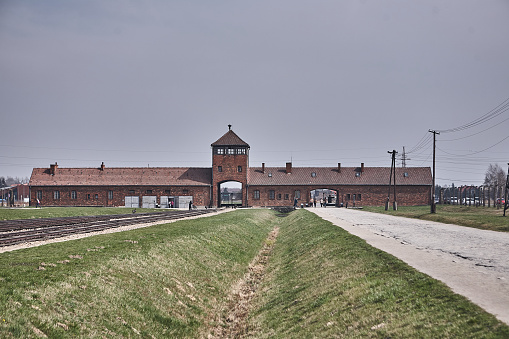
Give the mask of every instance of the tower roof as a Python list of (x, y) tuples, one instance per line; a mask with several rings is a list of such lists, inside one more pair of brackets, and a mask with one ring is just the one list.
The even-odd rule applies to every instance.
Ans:
[(223, 135), (223, 136), (213, 143), (212, 142), (211, 146), (242, 146), (249, 147), (249, 145), (244, 141), (235, 133), (231, 130), (231, 125), (227, 125), (229, 126), (229, 131)]

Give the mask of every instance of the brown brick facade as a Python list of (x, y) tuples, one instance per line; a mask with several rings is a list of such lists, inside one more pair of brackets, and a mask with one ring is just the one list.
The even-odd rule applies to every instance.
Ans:
[[(248, 202), (249, 206), (258, 207), (286, 206), (293, 205), (296, 192), (301, 196), (298, 200), (298, 205), (309, 203), (311, 199), (311, 191), (318, 189), (326, 189), (335, 190), (338, 196), (337, 203), (352, 206), (354, 201), (353, 196), (356, 195), (355, 206), (382, 206), (386, 203), (389, 188), (386, 186), (357, 186), (333, 185), (312, 187), (314, 186), (301, 185), (303, 186), (248, 186)], [(430, 186), (402, 186), (397, 188), (396, 192), (398, 205), (401, 206), (426, 205), (430, 204)], [(393, 188), (391, 187), (390, 201), (393, 202)], [(274, 191), (273, 196), (270, 191)], [(348, 201), (348, 195), (351, 197)], [(360, 201), (358, 198), (360, 194)]]
[(46, 186), (42, 187), (32, 187), (30, 193), (30, 201), (34, 207), (39, 191), (42, 196), (39, 203), (43, 206), (103, 206), (107, 207), (120, 206), (125, 206), (125, 196), (138, 196), (141, 206), (142, 196), (156, 196), (157, 203), (159, 203), (161, 196), (192, 196), (193, 204), (199, 206), (210, 206), (210, 187), (200, 187), (186, 186), (184, 187), (176, 186), (86, 186)]

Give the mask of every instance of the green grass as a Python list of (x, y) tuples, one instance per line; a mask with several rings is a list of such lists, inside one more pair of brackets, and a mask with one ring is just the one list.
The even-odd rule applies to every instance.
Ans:
[(443, 284), (415, 270), (392, 256), (370, 246), (360, 239), (306, 211), (300, 210), (287, 217), (279, 235), (268, 269), (268, 274), (256, 301), (256, 306), (249, 322), (255, 338), (481, 338), (509, 338), (509, 328), (461, 296), (453, 293)]
[(249, 336), (257, 338), (366, 337), (394, 338), (421, 337), (501, 338), (509, 336), (509, 328), (464, 298), (451, 292), (446, 286), (414, 270), (394, 257), (371, 247), (358, 238), (304, 210), (295, 211), (285, 218), (278, 217), (271, 210), (238, 210), (215, 216), (160, 225), (124, 232), (97, 236), (0, 254), (0, 338), (36, 338), (44, 334), (51, 338), (130, 337), (165, 338), (188, 337), (206, 337), (221, 322), (219, 318), (227, 308), (232, 287), (243, 277), (249, 264), (262, 247), (269, 232), (277, 225), (280, 230), (267, 266), (267, 272), (254, 299), (248, 319)]
[[(44, 207), (42, 208), (0, 208), (0, 220), (28, 219), (33, 218), (49, 218), (60, 217), (83, 216), (101, 215), (126, 214), (132, 213), (133, 208), (111, 207)], [(167, 209), (159, 209), (137, 208), (135, 213), (144, 213), (170, 211)]]
[(384, 207), (363, 207), (363, 210), (367, 211), (392, 215), (433, 221), (470, 227), (481, 229), (505, 232), (509, 232), (509, 211), (506, 212), (507, 216), (503, 218), (503, 209), (498, 209), (494, 208), (456, 205), (437, 205), (437, 213), (433, 214), (430, 213), (430, 206), (400, 206), (396, 212), (390, 208), (387, 212)]
[(70, 242), (51, 244), (39, 247), (0, 254), (0, 338), (36, 337), (40, 331), (50, 337), (126, 337), (137, 336), (162, 338), (169, 337), (196, 337), (200, 329), (211, 321), (226, 298), (232, 284), (243, 275), (246, 267), (258, 251), (271, 228), (273, 217), (271, 211), (243, 211), (239, 213), (227, 213), (212, 217), (183, 221), (120, 233), (96, 236)]

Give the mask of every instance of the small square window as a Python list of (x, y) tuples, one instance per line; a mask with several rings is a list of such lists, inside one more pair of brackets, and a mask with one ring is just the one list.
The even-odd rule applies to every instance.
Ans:
[(312, 172), (311, 175), (313, 178), (316, 177), (316, 172)]
[(218, 166), (217, 170), (218, 168), (218, 172), (222, 172), (222, 166)]
[(146, 194), (151, 194), (154, 192), (151, 190), (146, 190)]
[(95, 194), (94, 199), (97, 200), (98, 198), (98, 194)]

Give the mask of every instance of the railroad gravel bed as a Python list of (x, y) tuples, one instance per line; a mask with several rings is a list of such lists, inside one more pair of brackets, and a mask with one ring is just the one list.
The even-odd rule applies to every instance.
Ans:
[(422, 272), (447, 284), (453, 291), (466, 297), (509, 325), (509, 233), (489, 231), (460, 226), (380, 214), (342, 208), (309, 208), (308, 210), (359, 237), (365, 240), (371, 245), (395, 256)]

